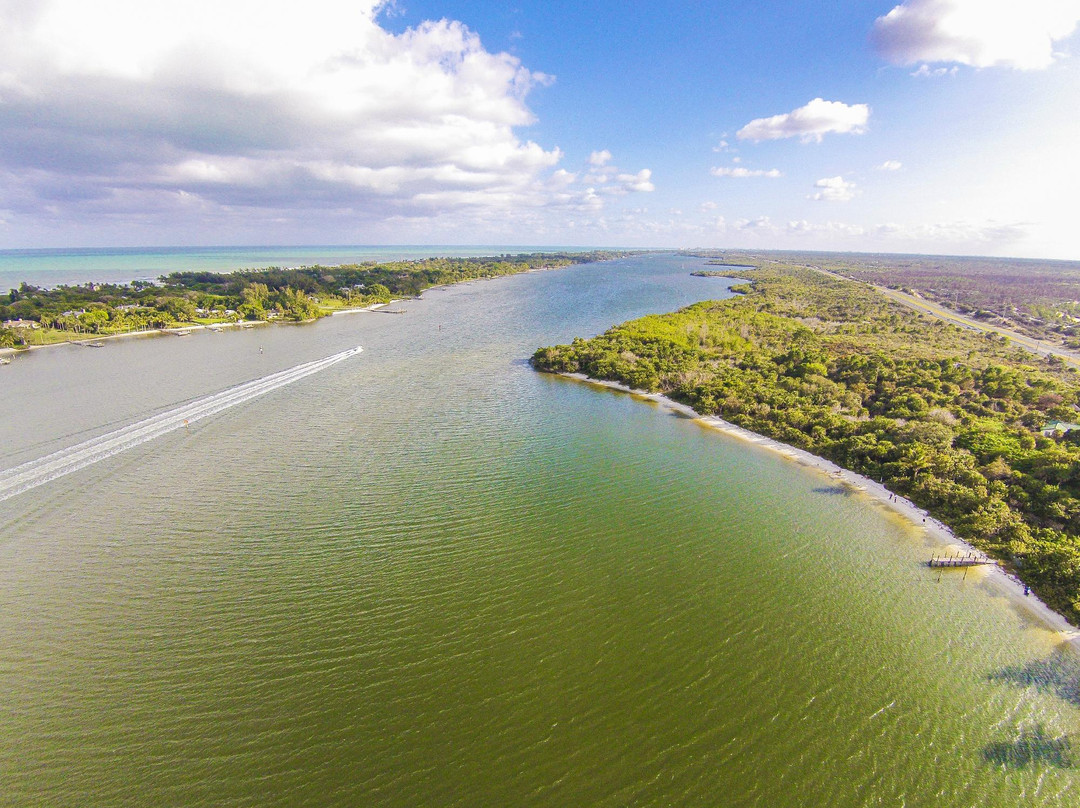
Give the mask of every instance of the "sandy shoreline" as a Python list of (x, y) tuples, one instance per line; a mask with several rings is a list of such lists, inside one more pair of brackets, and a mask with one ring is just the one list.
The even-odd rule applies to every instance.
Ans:
[[(579, 373), (559, 374), (583, 382), (631, 394), (651, 401), (724, 434), (756, 445), (816, 471), (864, 495), (876, 504), (889, 510), (921, 529), (947, 553), (961, 554), (970, 553), (986, 558), (990, 558), (953, 534), (949, 528), (903, 497), (894, 494), (878, 482), (840, 467), (826, 459), (743, 428), (715, 416), (703, 416), (690, 407), (658, 394), (633, 389), (620, 383), (594, 379)], [(1023, 583), (997, 565), (970, 568), (993, 595), (1005, 596), (1022, 618), (1056, 633), (1060, 641), (1080, 655), (1080, 631), (1033, 594), (1025, 596)]]
[[(126, 332), (120, 334), (100, 335), (89, 335), (75, 339), (41, 345), (33, 345), (21, 348), (0, 348), (0, 357), (11, 357), (51, 347), (138, 337), (171, 335), (180, 336), (194, 331), (233, 328), (247, 328), (272, 324), (278, 321), (258, 320), (202, 325), (194, 325)], [(404, 301), (404, 299), (391, 299), (388, 303), (378, 303), (367, 306), (340, 309), (329, 312), (329, 316), (375, 311)], [(421, 291), (416, 300), (425, 292), (478, 281), (493, 280), (509, 276), (501, 275), (474, 279), (429, 287)], [(561, 269), (566, 267), (550, 266), (542, 266), (511, 274), (527, 274)]]
[[(75, 339), (41, 345), (33, 345), (23, 348), (0, 348), (0, 356), (14, 356), (59, 346), (80, 345), (95, 342), (101, 342), (142, 337), (169, 336), (180, 336), (197, 331), (214, 331), (240, 328), (244, 329), (270, 325), (280, 322), (293, 322), (274, 320), (245, 321), (217, 323), (205, 325), (201, 324), (126, 332), (118, 334), (102, 335), (89, 334)], [(328, 316), (374, 311), (402, 301), (397, 299), (384, 303), (377, 303), (368, 306), (334, 310)]]

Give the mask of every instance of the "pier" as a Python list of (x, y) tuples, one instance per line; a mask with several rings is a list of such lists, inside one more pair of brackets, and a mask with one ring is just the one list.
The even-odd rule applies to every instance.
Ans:
[(933, 556), (927, 563), (930, 568), (938, 568), (968, 567), (989, 565), (994, 566), (999, 562), (975, 553), (970, 552), (962, 555)]

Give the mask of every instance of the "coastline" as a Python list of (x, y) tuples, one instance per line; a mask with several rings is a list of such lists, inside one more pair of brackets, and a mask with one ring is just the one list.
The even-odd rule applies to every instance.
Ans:
[[(716, 416), (702, 415), (688, 405), (680, 403), (661, 394), (634, 389), (617, 382), (595, 379), (580, 373), (559, 373), (565, 378), (629, 394), (652, 402), (730, 437), (750, 443), (818, 472), (856, 492), (865, 496), (870, 502), (895, 514), (916, 528), (921, 528), (927, 536), (947, 551), (958, 554), (970, 553), (989, 560), (989, 556), (958, 537), (945, 525), (905, 498), (890, 491), (883, 485), (871, 479), (841, 467), (829, 460), (738, 426)], [(1071, 625), (1063, 616), (1049, 607), (1033, 594), (1024, 595), (1024, 584), (997, 564), (969, 568), (993, 595), (1004, 596), (1020, 617), (1055, 634), (1059, 642), (1080, 656), (1080, 629)]]
[[(78, 338), (45, 344), (20, 347), (0, 347), (0, 357), (10, 361), (11, 357), (30, 353), (41, 349), (64, 345), (78, 345), (93, 342), (101, 342), (127, 338), (170, 335), (175, 336), (183, 336), (193, 331), (208, 330), (219, 330), (229, 328), (245, 328), (275, 324), (279, 321), (263, 320), (215, 323), (206, 325), (199, 324), (103, 335), (97, 334), (89, 334)], [(327, 312), (325, 316), (377, 311), (391, 305), (402, 302), (409, 298), (395, 298), (385, 303), (375, 303), (367, 306), (338, 309)], [(485, 276), (444, 284), (440, 284), (423, 289), (415, 298), (420, 298), (424, 292), (456, 285), (496, 279), (507, 276)], [(557, 270), (566, 267), (545, 265), (523, 270), (515, 274), (525, 274)], [(306, 320), (301, 322), (314, 322), (314, 320)]]
[[(32, 345), (21, 348), (0, 348), (0, 357), (11, 357), (60, 346), (83, 345), (90, 342), (102, 342), (141, 337), (172, 336), (183, 336), (191, 332), (208, 330), (215, 331), (227, 329), (260, 327), (274, 324), (278, 321), (264, 320), (225, 322), (206, 325), (201, 324), (137, 331), (130, 331), (117, 334), (99, 335), (90, 334), (80, 338), (40, 345)], [(329, 312), (327, 316), (374, 311), (402, 301), (397, 298), (386, 303), (378, 303), (363, 307), (340, 309)], [(314, 319), (302, 322), (315, 322)]]

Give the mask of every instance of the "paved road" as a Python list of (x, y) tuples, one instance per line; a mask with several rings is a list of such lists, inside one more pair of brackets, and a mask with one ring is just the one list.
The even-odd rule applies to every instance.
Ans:
[[(1004, 337), (1017, 346), (1039, 356), (1055, 355), (1071, 366), (1080, 368), (1080, 354), (1058, 346), (1026, 336), (1018, 332), (970, 318), (924, 299), (891, 289), (871, 284), (866, 284), (876, 291), (893, 300), (912, 309), (959, 326), (983, 332), (994, 333)], [(853, 281), (844, 276), (815, 266), (807, 267), (834, 279)]]

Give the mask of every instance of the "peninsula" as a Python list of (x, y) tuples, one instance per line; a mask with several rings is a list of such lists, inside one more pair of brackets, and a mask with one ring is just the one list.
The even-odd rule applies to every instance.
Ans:
[(274, 267), (229, 273), (178, 271), (162, 277), (157, 284), (139, 280), (128, 284), (88, 284), (47, 289), (24, 283), (0, 297), (0, 348), (15, 348), (171, 328), (273, 320), (308, 321), (341, 310), (386, 303), (395, 298), (413, 297), (434, 286), (611, 259), (628, 253), (612, 251), (515, 254), (477, 258), (428, 258), (423, 260), (291, 268)]
[(726, 266), (724, 275), (748, 280), (735, 298), (696, 304), (671, 314), (649, 316), (619, 325), (592, 339), (537, 350), (531, 361), (541, 371), (579, 374), (666, 396), (695, 410), (812, 453), (883, 484), (949, 526), (955, 534), (999, 560), (1074, 625), (1080, 624), (1080, 430), (1073, 429), (1080, 393), (1077, 373), (1056, 357), (1039, 358), (1015, 348), (1000, 336), (967, 330), (915, 312), (857, 282), (826, 276), (805, 267), (774, 264), (745, 271)]

